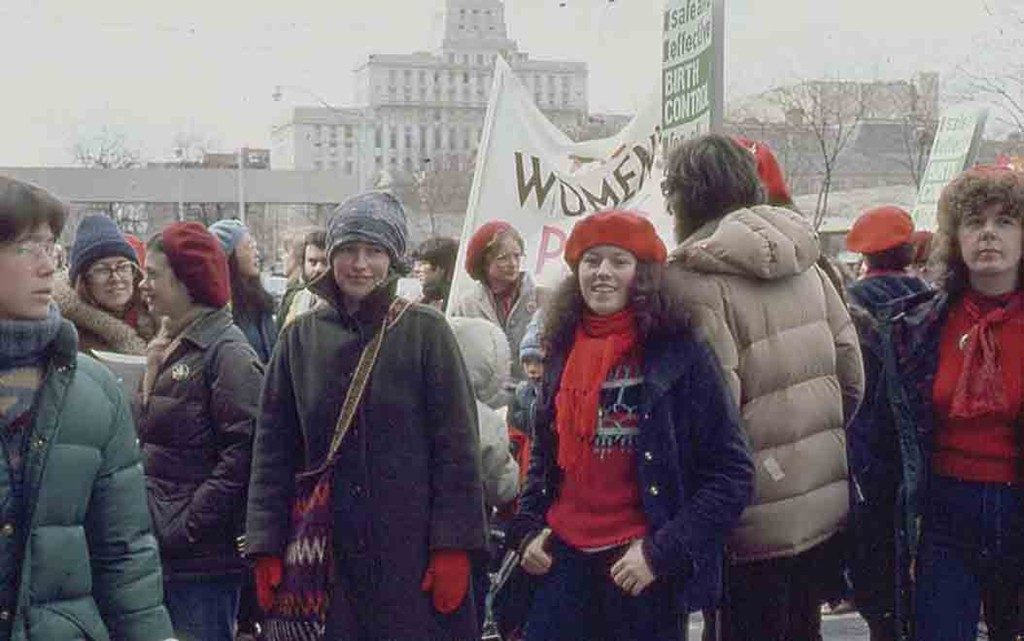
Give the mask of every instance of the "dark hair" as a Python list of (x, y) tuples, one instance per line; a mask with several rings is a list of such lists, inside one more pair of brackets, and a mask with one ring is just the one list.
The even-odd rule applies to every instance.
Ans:
[(913, 261), (916, 249), (914, 245), (908, 242), (889, 249), (874, 253), (869, 253), (864, 255), (864, 261), (868, 268), (874, 270), (882, 270), (901, 271), (907, 268)]
[(512, 238), (518, 245), (521, 251), (525, 251), (525, 243), (522, 237), (515, 228), (510, 227), (494, 234), (490, 242), (485, 247), (481, 259), (477, 260), (474, 265), (471, 273), (471, 277), (478, 282), (485, 283), (489, 264), (495, 259), (497, 250), (506, 238)]
[[(1019, 220), (1024, 220), (1024, 172), (987, 166), (972, 168), (961, 173), (942, 190), (937, 209), (937, 230), (933, 238), (932, 263), (942, 288), (955, 298), (969, 288), (969, 271), (961, 255), (957, 232), (964, 217), (996, 204), (1002, 205), (1004, 213)], [(1018, 287), (1024, 286), (1024, 260), (1022, 262)]]
[(232, 252), (228, 257), (230, 280), (232, 314), (235, 319), (252, 318), (263, 312), (272, 312), (274, 308), (273, 297), (264, 289), (259, 276), (244, 276), (240, 271), (236, 252)]
[(428, 263), (437, 268), (445, 271), (447, 279), (451, 279), (454, 274), (458, 250), (458, 241), (452, 238), (444, 237), (428, 238), (418, 246), (413, 255), (414, 259)]
[(682, 241), (707, 222), (716, 220), (735, 210), (765, 203), (765, 193), (757, 173), (755, 158), (750, 152), (729, 137), (717, 134), (710, 134), (682, 143), (672, 151), (667, 160), (663, 188), (667, 204), (675, 219), (677, 241)]
[(28, 231), (44, 223), (48, 225), (56, 238), (60, 235), (68, 215), (68, 210), (65, 204), (47, 191), (37, 186), (8, 177), (0, 176), (0, 242), (12, 242)]
[[(690, 327), (689, 318), (680, 301), (683, 300), (680, 277), (669, 271), (660, 263), (638, 262), (635, 278), (631, 286), (629, 304), (635, 312), (639, 339), (641, 344), (653, 336), (687, 333)], [(547, 354), (567, 355), (573, 344), (576, 330), (587, 309), (579, 284), (578, 272), (574, 271), (571, 275), (565, 278), (556, 289), (543, 314), (542, 346)]]

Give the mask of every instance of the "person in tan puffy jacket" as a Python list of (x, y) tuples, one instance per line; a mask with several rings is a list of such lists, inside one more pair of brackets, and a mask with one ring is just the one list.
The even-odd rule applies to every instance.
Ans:
[(820, 603), (839, 594), (840, 536), (849, 511), (847, 466), (844, 427), (863, 395), (864, 378), (857, 334), (838, 292), (817, 263), (821, 252), (816, 232), (798, 212), (766, 204), (752, 154), (727, 136), (709, 135), (681, 144), (668, 158), (663, 186), (667, 207), (674, 216), (678, 247), (670, 254), (670, 267), (685, 278), (683, 297), (696, 325), (714, 347), (738, 405), (756, 462), (755, 500), (745, 511), (730, 538), (726, 604), (722, 612), (722, 637), (729, 640), (799, 641), (820, 639)]

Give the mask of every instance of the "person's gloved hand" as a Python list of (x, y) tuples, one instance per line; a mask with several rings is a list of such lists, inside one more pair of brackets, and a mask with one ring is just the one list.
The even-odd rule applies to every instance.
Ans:
[(256, 558), (254, 572), (255, 585), (258, 604), (263, 611), (268, 612), (273, 605), (275, 591), (280, 586), (283, 575), (283, 563), (279, 556), (266, 555)]
[(468, 591), (470, 578), (470, 562), (467, 552), (460, 550), (433, 550), (431, 554), (429, 564), (421, 584), (421, 589), (425, 592), (432, 592), (432, 599), (435, 610), (446, 615), (455, 612), (461, 605)]

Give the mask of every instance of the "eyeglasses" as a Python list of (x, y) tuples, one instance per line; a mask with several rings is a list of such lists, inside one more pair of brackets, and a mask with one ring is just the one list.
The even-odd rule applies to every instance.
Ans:
[(56, 239), (52, 237), (45, 238), (41, 237), (28, 237), (14, 242), (8, 246), (13, 247), (14, 254), (19, 257), (32, 257), (38, 259), (46, 258), (55, 259), (57, 255), (57, 246)]
[(137, 272), (135, 264), (128, 261), (124, 261), (113, 266), (105, 265), (97, 265), (87, 271), (86, 275), (89, 279), (102, 282), (108, 281), (116, 274), (120, 280), (129, 280), (133, 278)]

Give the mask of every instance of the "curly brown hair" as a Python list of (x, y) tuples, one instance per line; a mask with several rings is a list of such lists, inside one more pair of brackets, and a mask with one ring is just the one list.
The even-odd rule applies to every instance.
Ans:
[[(963, 293), (969, 286), (969, 272), (961, 254), (957, 232), (964, 217), (995, 204), (1003, 205), (1004, 213), (1019, 219), (1024, 219), (1024, 172), (998, 167), (983, 166), (972, 168), (961, 173), (943, 189), (938, 205), (937, 216), (938, 228), (933, 240), (931, 263), (939, 278), (940, 286), (954, 297)], [(1024, 262), (1022, 262), (1018, 287), (1024, 284)]]
[[(684, 335), (691, 330), (689, 316), (680, 302), (681, 276), (666, 268), (662, 263), (638, 262), (635, 278), (631, 286), (629, 305), (635, 310), (639, 341), (642, 345), (651, 337), (673, 334)], [(574, 271), (560, 283), (543, 313), (543, 325), (542, 344), (547, 355), (555, 354), (566, 355), (572, 347), (576, 329), (587, 309), (579, 284), (578, 272)]]

